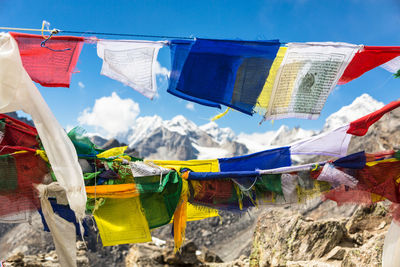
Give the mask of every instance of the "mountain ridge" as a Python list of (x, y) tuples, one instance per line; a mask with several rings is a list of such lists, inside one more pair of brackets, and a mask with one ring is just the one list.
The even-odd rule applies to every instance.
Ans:
[[(139, 152), (140, 157), (155, 159), (173, 159), (177, 160), (202, 159), (235, 156), (256, 152), (275, 147), (289, 145), (294, 142), (320, 133), (326, 131), (332, 130), (359, 118), (380, 108), (384, 105), (367, 94), (363, 94), (358, 97), (349, 105), (345, 106), (328, 116), (322, 130), (310, 130), (299, 127), (294, 127), (290, 128), (283, 124), (278, 130), (258, 133), (247, 134), (241, 133), (237, 135), (232, 129), (228, 127), (222, 128), (214, 121), (199, 126), (182, 115), (176, 116), (170, 120), (163, 120), (159, 115), (140, 117), (136, 119), (136, 125), (124, 134), (120, 134), (114, 138), (120, 142), (125, 144)], [(97, 145), (101, 146), (104, 145), (104, 138), (91, 134), (92, 141)]]

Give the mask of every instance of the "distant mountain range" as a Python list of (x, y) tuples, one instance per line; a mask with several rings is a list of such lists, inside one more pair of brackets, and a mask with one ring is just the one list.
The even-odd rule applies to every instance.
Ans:
[(214, 122), (199, 126), (181, 115), (176, 116), (171, 120), (162, 120), (162, 118), (156, 115), (152, 116), (140, 117), (136, 120), (136, 125), (125, 134), (120, 134), (110, 141), (97, 135), (91, 135), (92, 141), (99, 146), (103, 146), (108, 142), (114, 142), (118, 140), (120, 144), (127, 144), (131, 149), (135, 149), (142, 158), (186, 160), (189, 159), (202, 159), (235, 156), (259, 151), (274, 147), (286, 145), (298, 140), (312, 136), (321, 132), (331, 130), (361, 117), (382, 107), (384, 104), (377, 101), (367, 94), (363, 94), (355, 99), (351, 104), (342, 108), (328, 117), (322, 130), (318, 131), (299, 128), (290, 128), (287, 126), (281, 126), (277, 131), (268, 131), (263, 133), (243, 134), (236, 135), (231, 128), (221, 128)]

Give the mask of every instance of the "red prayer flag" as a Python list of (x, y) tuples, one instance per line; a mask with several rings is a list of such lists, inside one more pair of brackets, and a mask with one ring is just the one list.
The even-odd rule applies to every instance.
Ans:
[[(37, 35), (11, 32), (13, 33), (10, 33), (17, 42), (19, 49), (23, 65), (33, 81), (39, 83), (43, 86), (50, 87), (69, 87), (71, 75), (76, 65), (84, 41), (84, 37), (60, 36), (54, 36), (46, 42), (46, 47), (41, 47), (41, 42), (45, 40), (41, 35)], [(53, 51), (47, 48), (50, 48), (57, 51)]]
[(400, 106), (400, 100), (396, 101), (394, 101), (385, 106), (380, 109), (365, 116), (350, 123), (350, 127), (347, 131), (348, 134), (350, 134), (358, 136), (362, 136), (366, 134), (370, 126), (380, 119), (384, 114), (393, 110)]
[(357, 52), (354, 56), (352, 60), (347, 67), (344, 72), (338, 83), (339, 84), (344, 84), (350, 81), (359, 77), (366, 72), (383, 64), (391, 60), (400, 55), (400, 46), (364, 46), (364, 48)]

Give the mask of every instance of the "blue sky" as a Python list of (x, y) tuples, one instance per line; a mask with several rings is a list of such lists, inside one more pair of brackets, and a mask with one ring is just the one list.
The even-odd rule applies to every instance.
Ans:
[[(66, 30), (202, 37), (206, 38), (256, 40), (269, 39), (279, 39), (284, 42), (335, 41), (369, 45), (400, 45), (400, 0), (353, 0), (347, 1), (301, 0), (297, 1), (279, 0), (214, 1), (210, 0), (194, 1), (151, 0), (133, 1), (20, 1), (0, 0), (0, 26), (40, 28), (42, 20), (50, 21), (52, 27)], [(199, 125), (207, 123), (208, 119), (221, 112), (219, 110), (194, 104), (192, 109), (187, 108), (187, 102), (166, 93), (167, 82), (164, 80), (159, 83), (159, 97), (151, 101), (130, 88), (99, 74), (103, 62), (97, 57), (95, 44), (85, 44), (77, 65), (79, 73), (73, 74), (70, 88), (47, 88), (38, 86), (45, 99), (59, 121), (64, 127), (78, 125), (78, 118), (85, 111), (91, 113), (96, 100), (106, 96), (109, 101), (114, 91), (120, 99), (132, 99), (124, 102), (128, 106), (135, 105), (137, 116), (147, 116), (158, 115), (165, 119), (170, 119), (177, 115), (181, 114)], [(330, 95), (318, 120), (284, 119), (272, 123), (257, 124), (261, 119), (260, 115), (249, 116), (234, 111), (216, 122), (222, 127), (230, 127), (237, 133), (263, 132), (277, 129), (283, 124), (310, 129), (318, 129), (322, 127), (327, 116), (344, 105), (350, 104), (355, 98), (363, 93), (367, 93), (385, 104), (400, 97), (400, 80), (391, 78), (391, 74), (380, 67), (349, 83), (339, 87)], [(169, 50), (163, 47), (158, 59), (164, 67), (169, 68), (170, 62)], [(134, 122), (134, 116), (128, 121), (123, 121), (128, 129)], [(82, 125), (90, 131), (102, 130), (93, 126)], [(97, 125), (107, 125), (107, 121), (98, 120)], [(110, 39), (120, 39), (113, 37), (106, 37)], [(119, 115), (113, 118), (118, 121)]]

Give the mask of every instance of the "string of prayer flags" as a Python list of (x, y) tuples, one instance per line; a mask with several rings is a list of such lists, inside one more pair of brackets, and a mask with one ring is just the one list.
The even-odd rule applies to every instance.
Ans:
[(113, 40), (99, 40), (97, 43), (97, 53), (100, 58), (103, 59), (101, 74), (113, 79), (121, 82), (137, 91), (152, 100), (157, 93), (156, 74), (156, 69), (157, 57), (159, 49), (163, 47), (164, 43), (162, 42), (141, 41), (125, 40), (111, 41)]
[(392, 60), (400, 55), (400, 46), (363, 46), (354, 56), (354, 57), (350, 63), (347, 67), (339, 81), (338, 84), (344, 84), (349, 82), (359, 77), (366, 72), (371, 70), (387, 62)]
[[(188, 96), (213, 102), (214, 106), (220, 104), (225, 105), (250, 115), (253, 113), (253, 109), (262, 90), (268, 75), (270, 69), (280, 45), (279, 40), (263, 41), (237, 41), (202, 39), (197, 39), (192, 45), (180, 72), (178, 81), (175, 88), (173, 88), (176, 82), (171, 83), (169, 90), (176, 90)], [(178, 69), (175, 69), (174, 78), (176, 79)], [(182, 58), (175, 60), (182, 61)], [(178, 67), (183, 64), (176, 64)]]
[(336, 85), (350, 61), (358, 50), (360, 46), (344, 43), (322, 42), (320, 43), (288, 43), (287, 50), (275, 78), (267, 111), (264, 116), (265, 119), (278, 119), (292, 117), (311, 119), (318, 118), (329, 94)]
[(12, 32), (11, 35), (17, 42), (24, 68), (28, 73), (32, 80), (46, 87), (69, 87), (72, 73), (74, 70), (76, 65), (83, 45), (84, 39), (83, 37), (64, 36), (53, 36), (47, 40), (44, 47), (40, 44), (45, 40), (41, 35), (37, 35)]

